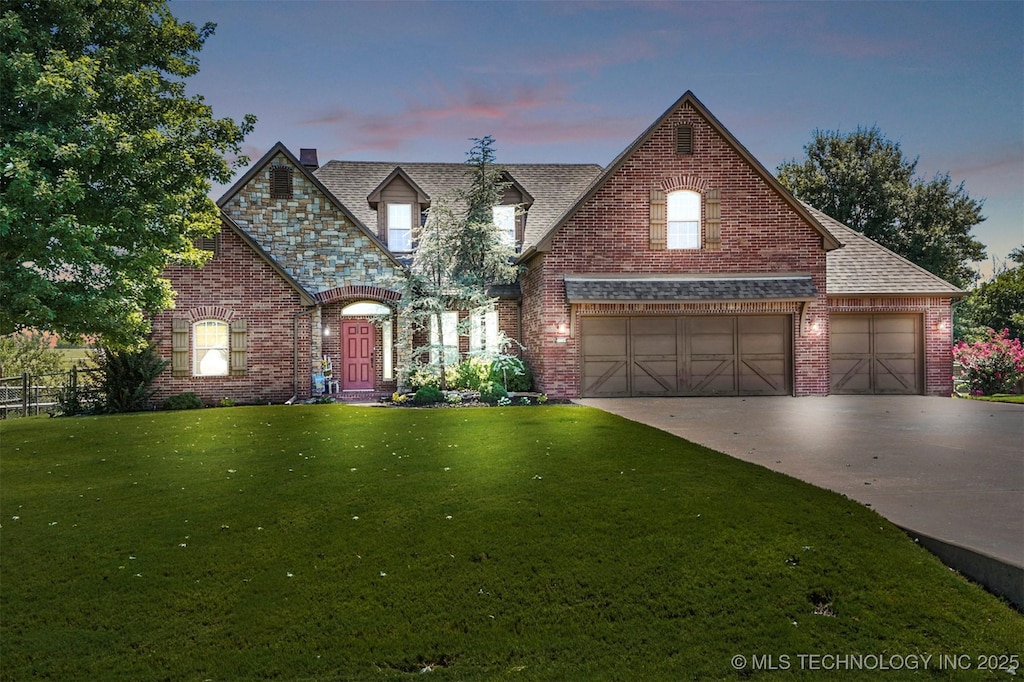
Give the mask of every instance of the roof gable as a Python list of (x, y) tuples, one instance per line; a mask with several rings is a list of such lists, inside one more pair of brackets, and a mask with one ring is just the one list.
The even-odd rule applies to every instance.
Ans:
[(822, 244), (826, 251), (839, 248), (840, 242), (769, 172), (750, 153), (710, 112), (691, 92), (687, 91), (637, 138), (618, 155), (565, 212), (554, 221), (549, 230), (538, 239), (533, 247), (523, 253), (519, 260), (528, 259), (535, 251), (549, 251), (552, 240), (562, 226), (618, 172), (623, 166), (661, 127), (673, 114), (688, 105), (752, 168), (756, 175), (802, 218), (805, 222), (821, 236)]
[(398, 267), (404, 267), (391, 252), (365, 224), (341, 201), (284, 145), (279, 141), (256, 162), (247, 171), (240, 179), (233, 184), (216, 203), (221, 209), (225, 208), (237, 194), (271, 163), (274, 158), (279, 154), (283, 155), (295, 169), (321, 193), (325, 196), (329, 203), (356, 227)]
[(394, 170), (368, 195), (367, 201), (371, 208), (376, 210), (378, 206), (382, 192), (398, 177), (409, 186), (416, 195), (417, 204), (429, 206), (430, 202), (430, 196), (405, 172), (401, 166), (396, 166)]

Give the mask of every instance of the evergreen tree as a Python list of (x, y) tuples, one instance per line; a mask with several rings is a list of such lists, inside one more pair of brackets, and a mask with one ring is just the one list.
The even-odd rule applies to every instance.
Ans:
[(443, 313), (455, 311), (479, 312), (495, 305), (487, 293), (489, 285), (515, 281), (517, 270), (512, 263), (515, 255), (514, 248), (503, 240), (500, 229), (493, 222), (493, 207), (500, 204), (509, 183), (503, 179), (503, 170), (495, 164), (494, 139), (488, 136), (472, 139), (474, 145), (467, 154), (467, 184), (433, 200), (417, 239), (412, 265), (406, 277), (403, 296), (399, 306), (399, 317), (406, 326), (409, 345), (413, 334), (429, 335), (432, 327), (435, 333), (428, 345), (412, 348), (406, 354), (411, 364), (429, 365), (439, 375), (442, 389), (446, 387), (445, 372), (450, 363), (444, 347)]

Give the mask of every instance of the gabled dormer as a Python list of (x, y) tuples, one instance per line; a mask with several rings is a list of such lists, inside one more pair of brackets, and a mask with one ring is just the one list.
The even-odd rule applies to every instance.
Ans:
[(534, 204), (534, 198), (507, 170), (502, 172), (502, 179), (507, 185), (500, 204), (494, 207), (493, 221), (502, 231), (503, 240), (508, 244), (513, 245), (516, 251), (520, 250), (524, 241), (525, 229), (529, 208)]
[(378, 237), (394, 254), (408, 254), (412, 251), (418, 229), (422, 226), (424, 213), (430, 205), (430, 196), (398, 165), (367, 197), (367, 201), (372, 209), (376, 211), (377, 219), (376, 228)]

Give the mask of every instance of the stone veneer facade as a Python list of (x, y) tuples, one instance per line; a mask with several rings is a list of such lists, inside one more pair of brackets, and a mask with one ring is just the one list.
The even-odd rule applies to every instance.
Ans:
[[(279, 153), (222, 206), (223, 210), (308, 291), (314, 294), (340, 287), (353, 286), (387, 287), (400, 279), (399, 267), (389, 255), (370, 237), (355, 225), (283, 153)], [(293, 196), (288, 199), (270, 198), (270, 172), (272, 166), (289, 166), (293, 168)]]

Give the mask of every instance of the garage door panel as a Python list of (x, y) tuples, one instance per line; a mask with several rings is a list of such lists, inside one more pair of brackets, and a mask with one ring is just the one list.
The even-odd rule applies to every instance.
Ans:
[(916, 359), (898, 358), (877, 359), (875, 366), (875, 392), (882, 394), (892, 394), (919, 393), (916, 378), (917, 372)]
[(711, 356), (732, 355), (735, 351), (735, 318), (726, 318), (711, 317), (707, 318), (686, 318), (685, 332), (689, 347), (689, 355), (694, 356)]
[(675, 395), (677, 391), (676, 370), (676, 360), (673, 356), (670, 360), (654, 361), (634, 361), (632, 368), (632, 394), (639, 396), (656, 396)]
[(691, 359), (688, 385), (684, 388), (687, 395), (735, 395), (737, 391), (734, 360), (728, 359)]
[(845, 394), (864, 394), (871, 393), (871, 365), (869, 359), (861, 358), (847, 358), (839, 359), (832, 357), (832, 375), (831, 392)]
[(628, 395), (629, 391), (627, 364), (623, 359), (616, 361), (591, 361), (586, 364), (586, 372), (583, 378), (583, 395), (593, 397), (606, 397)]
[(744, 395), (777, 395), (786, 393), (786, 378), (788, 374), (788, 363), (783, 359), (744, 359), (740, 366), (739, 385), (739, 394)]
[(583, 323), (583, 352), (585, 357), (600, 355), (625, 357), (627, 351), (627, 336), (628, 322), (627, 318), (586, 318)]

